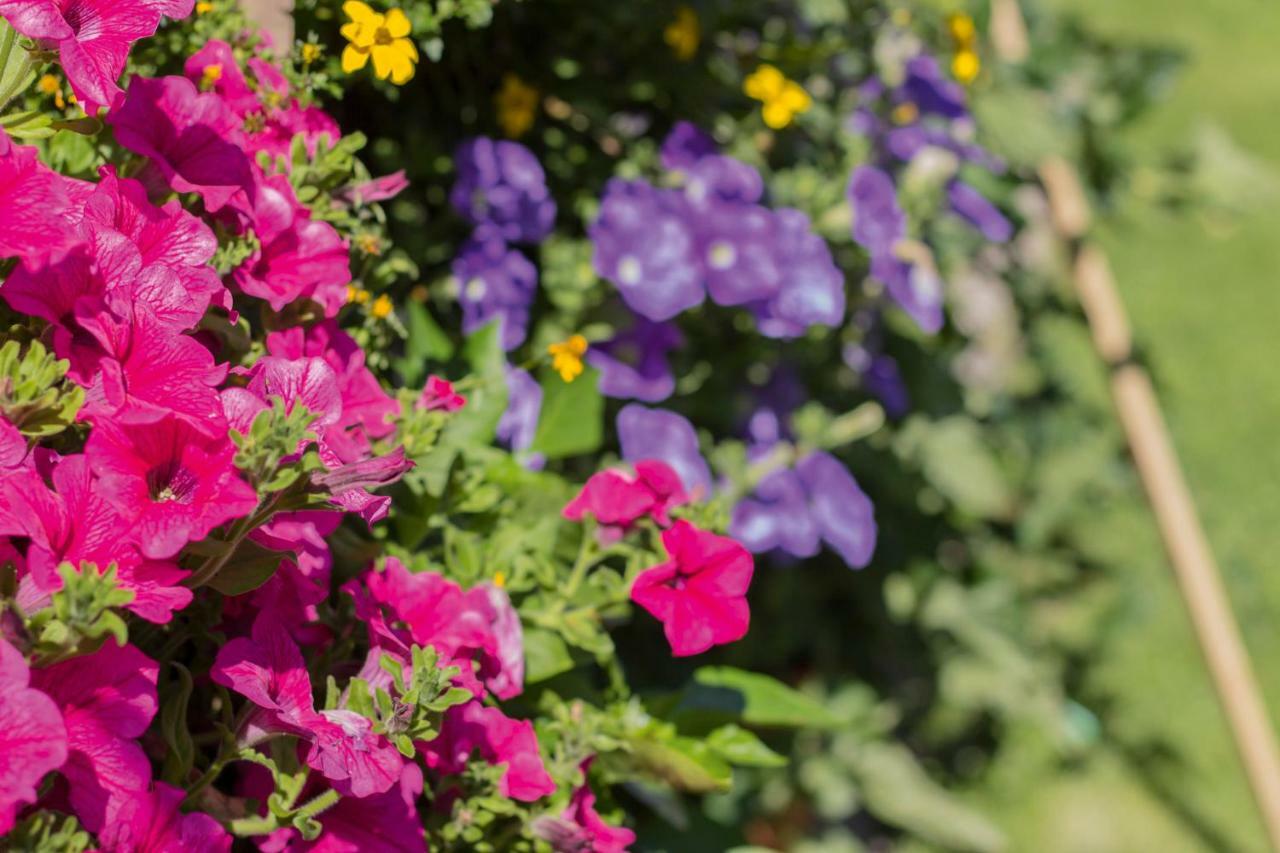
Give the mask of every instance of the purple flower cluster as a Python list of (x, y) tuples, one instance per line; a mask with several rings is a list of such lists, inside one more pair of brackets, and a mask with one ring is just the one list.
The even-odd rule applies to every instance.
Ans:
[(756, 316), (761, 333), (773, 337), (795, 337), (812, 325), (839, 325), (845, 309), (844, 279), (824, 241), (813, 232), (806, 214), (792, 209), (771, 210), (760, 203), (764, 182), (755, 168), (717, 153), (711, 139), (688, 123), (679, 123), (662, 146), (662, 163), (681, 180), (680, 188), (658, 188), (646, 182), (615, 179), (607, 186), (597, 221), (590, 228), (596, 271), (616, 285), (624, 301), (635, 312), (652, 321), (664, 321), (701, 304), (707, 297), (722, 306), (746, 306)]
[[(890, 297), (927, 332), (937, 332), (943, 321), (941, 282), (931, 264), (904, 257), (897, 243), (907, 237), (907, 220), (899, 205), (891, 172), (898, 164), (910, 162), (927, 149), (939, 149), (949, 152), (962, 162), (969, 162), (995, 172), (1003, 172), (1005, 164), (971, 141), (974, 126), (966, 104), (964, 89), (944, 76), (935, 58), (921, 54), (905, 62), (903, 83), (889, 88), (876, 76), (863, 83), (859, 91), (862, 104), (852, 116), (851, 129), (870, 138), (877, 153), (876, 164), (857, 168), (851, 177), (847, 193), (855, 215), (854, 239), (871, 254), (871, 275), (884, 285)], [(947, 203), (951, 211), (974, 226), (987, 239), (997, 243), (1007, 241), (1014, 231), (1009, 220), (971, 185), (953, 176), (946, 185)], [(892, 120), (883, 119), (877, 109), (890, 113)]]
[(544, 171), (531, 151), (518, 143), (481, 137), (464, 141), (456, 151), (457, 178), (449, 196), (452, 206), (475, 228), (471, 239), (464, 245), (453, 263), (453, 273), (460, 283), (459, 301), (463, 311), (463, 331), (469, 333), (497, 318), (501, 324), (503, 348), (510, 351), (524, 342), (537, 283), (537, 272), (533, 265), (512, 243), (537, 243), (546, 237), (555, 223), (556, 205), (547, 187)]

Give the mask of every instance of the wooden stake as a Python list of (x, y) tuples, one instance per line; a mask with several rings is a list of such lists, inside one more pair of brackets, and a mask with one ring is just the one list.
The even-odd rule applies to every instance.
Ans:
[(1144, 369), (1132, 361), (1132, 344), (1128, 320), (1102, 249), (1084, 240), (1089, 221), (1087, 201), (1072, 166), (1057, 158), (1044, 164), (1040, 171), (1058, 231), (1076, 247), (1073, 279), (1098, 352), (1111, 369), (1111, 390), (1119, 416), (1222, 707), (1226, 715), (1273, 850), (1280, 852), (1280, 751), (1245, 647), (1151, 382)]

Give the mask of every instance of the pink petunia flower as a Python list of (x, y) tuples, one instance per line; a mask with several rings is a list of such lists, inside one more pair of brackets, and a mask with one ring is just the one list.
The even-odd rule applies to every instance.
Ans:
[(507, 765), (498, 787), (500, 795), (525, 802), (531, 802), (554, 793), (556, 786), (546, 770), (539, 752), (537, 739), (531, 721), (507, 718), (499, 708), (487, 707), (476, 701), (452, 707), (445, 712), (439, 737), (421, 745), (428, 768), (447, 775), (461, 773), (473, 753), (477, 751), (482, 759), (493, 765)]
[(306, 763), (322, 772), (341, 793), (356, 797), (365, 797), (387, 791), (400, 777), (403, 760), (399, 752), (380, 735), (373, 734), (370, 720), (353, 712), (339, 709), (315, 711), (310, 678), (298, 647), (272, 613), (264, 611), (254, 622), (251, 638), (235, 638), (220, 649), (210, 673), (211, 679), (242, 694), (260, 708), (262, 719), (254, 724), (259, 730), (285, 732), (299, 736), (310, 744)]
[(101, 484), (93, 477), (84, 455), (63, 457), (52, 471), (53, 492), (34, 471), (17, 473), (0, 483), (0, 535), (21, 536), (29, 539), (19, 580), (31, 586), (25, 608), (30, 610), (63, 585), (56, 568), (65, 561), (78, 568), (82, 561), (93, 562), (102, 570), (114, 562), (119, 586), (134, 592), (134, 599), (125, 607), (147, 621), (163, 624), (192, 600), (192, 591), (180, 585), (189, 574), (171, 562), (147, 559), (140, 551), (129, 524), (103, 496)]
[(596, 796), (585, 780), (592, 759), (588, 758), (581, 766), (584, 777), (584, 784), (575, 790), (565, 811), (559, 816), (544, 816), (534, 823), (535, 834), (549, 842), (556, 853), (624, 853), (636, 839), (635, 833), (624, 827), (616, 827), (604, 822), (594, 807)]
[(158, 708), (157, 681), (158, 665), (132, 645), (118, 646), (110, 641), (93, 654), (81, 656), (32, 673), (32, 684), (47, 694), (60, 708), (67, 734), (68, 757), (60, 772), (68, 782), (70, 804), (86, 828), (99, 833), (136, 799), (147, 797), (151, 782), (151, 765), (137, 740), (148, 727)]
[(13, 828), (17, 809), (24, 803), (34, 802), (37, 797), (37, 787), (46, 774), (63, 766), (68, 754), (66, 729), (57, 704), (42, 691), (28, 687), (30, 676), (26, 660), (20, 652), (0, 637), (0, 837)]
[(333, 317), (346, 302), (346, 288), (351, 280), (348, 247), (330, 223), (312, 219), (310, 210), (297, 201), (287, 175), (278, 174), (267, 177), (258, 176), (256, 194), (252, 205), (238, 210), (246, 217), (260, 247), (233, 272), (233, 280), (244, 293), (266, 300), (275, 312), (301, 298), (311, 299), (321, 306), (328, 317)]
[(672, 508), (687, 503), (689, 499), (675, 470), (665, 463), (657, 460), (641, 460), (632, 465), (635, 474), (620, 468), (610, 469), (593, 475), (578, 494), (563, 510), (563, 517), (577, 522), (590, 513), (601, 525), (618, 528), (624, 531), (642, 517), (651, 517), (658, 525), (666, 526), (672, 523), (668, 513)]
[(459, 585), (433, 572), (410, 573), (399, 560), (388, 558), (382, 571), (367, 571), (362, 587), (353, 581), (344, 587), (355, 598), (358, 616), (369, 625), (371, 645), (385, 646), (407, 658), (409, 644), (435, 647), (443, 665), (457, 665), (462, 669), (459, 684), (481, 697), (486, 688), (504, 700), (522, 692), (524, 676), (523, 635), (519, 618), (504, 590), (485, 583), (464, 592)]
[(95, 425), (84, 451), (89, 463), (102, 482), (103, 494), (129, 523), (135, 525), (142, 553), (156, 560), (174, 555), (189, 542), (204, 538), (217, 526), (253, 512), (259, 502), (255, 491), (239, 477), (233, 461), (236, 449), (226, 437), (209, 438), (183, 419), (170, 415), (151, 424), (139, 425), (105, 421)]
[(74, 92), (88, 115), (94, 115), (100, 106), (113, 107), (120, 94), (116, 81), (122, 72), (132, 43), (155, 33), (163, 15), (179, 20), (192, 12), (193, 0), (46, 0), (0, 0), (0, 14), (21, 34), (58, 49), (60, 61)]
[(416, 404), (416, 408), (428, 411), (454, 412), (460, 410), (465, 406), (466, 398), (462, 395), (456, 392), (452, 383), (439, 377), (433, 375), (428, 378), (423, 390)]
[(241, 146), (240, 121), (215, 93), (202, 93), (186, 78), (174, 76), (155, 78), (134, 76), (123, 103), (109, 116), (117, 141), (127, 149), (150, 158), (151, 165), (168, 186), (178, 192), (195, 192), (201, 196), (208, 210), (215, 213), (240, 192), (252, 203), (254, 177), (250, 159)]
[(232, 839), (220, 823), (209, 815), (197, 812), (183, 813), (179, 808), (185, 796), (185, 791), (158, 781), (150, 791), (123, 804), (111, 824), (98, 834), (104, 853), (222, 853), (230, 852)]
[[(0, 257), (40, 258), (57, 253), (65, 249), (72, 236), (63, 229), (49, 227), (50, 218), (58, 216), (71, 206), (65, 179), (41, 163), (35, 147), (15, 145), (4, 132), (0, 129), (0, 209), (6, 212), (0, 219)], [(5, 15), (6, 5), (0, 0), (0, 15)]]
[(15, 426), (2, 418), (0, 418), (0, 469), (17, 469), (25, 466), (29, 457), (28, 443), (25, 437)]
[(698, 529), (681, 519), (661, 535), (670, 558), (667, 562), (646, 570), (635, 579), (631, 592), (632, 600), (664, 623), (665, 634), (676, 657), (698, 654), (715, 645), (736, 641), (746, 634), (749, 624), (749, 612), (746, 594), (753, 572), (753, 560), (749, 552), (734, 540)]

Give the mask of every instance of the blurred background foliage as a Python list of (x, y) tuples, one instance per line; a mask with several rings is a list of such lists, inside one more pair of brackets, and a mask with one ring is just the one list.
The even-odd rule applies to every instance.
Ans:
[[(632, 788), (642, 850), (1078, 850), (1258, 850), (1262, 834), (1113, 418), (1105, 382), (1065, 275), (1066, 249), (1054, 238), (1033, 170), (1049, 154), (1072, 158), (1086, 179), (1144, 350), (1156, 375), (1273, 706), (1280, 701), (1280, 670), (1275, 669), (1280, 582), (1264, 572), (1280, 485), (1280, 462), (1263, 432), (1280, 417), (1280, 382), (1261, 366), (1280, 298), (1262, 271), (1278, 268), (1275, 113), (1280, 67), (1269, 60), (1280, 12), (1254, 3), (1203, 4), (1185, 0), (1023, 2), (1033, 51), (1019, 67), (990, 62), (972, 92), (980, 142), (1011, 163), (1011, 175), (981, 185), (1022, 227), (1010, 250), (977, 255), (948, 280), (952, 326), (932, 339), (891, 318), (882, 345), (902, 366), (912, 410), (843, 454), (876, 506), (881, 542), (871, 567), (853, 574), (828, 554), (796, 564), (762, 560), (751, 597), (756, 632), (699, 661), (767, 671), (822, 703), (799, 709), (811, 725), (798, 733), (761, 722), (769, 746), (791, 759), (786, 767), (739, 773), (734, 791), (696, 804)], [(848, 226), (820, 215), (838, 204), (849, 162), (830, 144), (846, 115), (818, 104), (803, 134), (767, 135), (744, 98), (733, 104), (747, 56), (816, 71), (802, 82), (817, 95), (849, 90), (870, 71), (874, 32), (886, 15), (913, 16), (938, 46), (943, 14), (967, 10), (985, 27), (987, 4), (940, 0), (910, 4), (801, 0), (798, 21), (760, 14), (774, 4), (729, 0), (694, 4), (711, 46), (692, 64), (673, 61), (662, 32), (678, 5), (597, 0), (510, 0), (456, 5), (409, 4), (426, 53), (418, 85), (397, 89), (354, 78), (331, 107), (343, 125), (370, 137), (364, 156), (375, 175), (405, 167), (414, 189), (387, 205), (400, 284), (385, 283), (397, 303), (426, 306), (418, 320), (454, 312), (448, 266), (467, 230), (447, 209), (454, 145), (471, 134), (503, 135), (501, 99), (535, 103), (534, 125), (523, 138), (541, 157), (562, 210), (559, 234), (540, 249), (542, 316), (534, 342), (560, 338), (604, 300), (581, 233), (608, 178), (652, 169), (656, 143), (678, 117), (708, 122), (735, 157), (770, 169), (773, 199), (807, 209), (827, 236)], [(770, 341), (742, 338), (727, 315), (697, 328), (699, 358), (679, 366), (687, 415), (723, 435), (736, 426), (735, 381), (770, 356)], [(654, 637), (624, 630), (617, 640), (632, 681), (657, 686), (687, 681), (694, 666), (652, 653)], [(338, 45), (334, 3), (301, 0), (297, 34)], [(929, 237), (956, 264), (968, 257), (964, 235), (942, 222)], [(822, 386), (822, 348), (795, 368)]]

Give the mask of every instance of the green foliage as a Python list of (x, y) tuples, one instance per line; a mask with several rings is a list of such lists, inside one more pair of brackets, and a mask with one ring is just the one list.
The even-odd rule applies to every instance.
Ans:
[(89, 833), (82, 828), (75, 817), (57, 814), (42, 810), (32, 814), (17, 824), (5, 837), (5, 849), (11, 853), (82, 853), (94, 848), (94, 842)]
[(117, 586), (116, 566), (112, 563), (102, 571), (93, 563), (81, 563), (78, 571), (72, 564), (65, 562), (57, 567), (62, 586), (52, 594), (50, 605), (37, 611), (27, 619), (26, 627), (32, 639), (32, 649), (39, 660), (47, 664), (94, 651), (110, 638), (123, 647), (128, 641), (128, 627), (116, 610), (134, 599), (134, 592)]
[(64, 380), (70, 362), (57, 359), (38, 341), (30, 341), (24, 353), (17, 340), (7, 340), (0, 348), (0, 415), (25, 435), (35, 439), (45, 438), (65, 430), (74, 420), (84, 400), (84, 388)]

